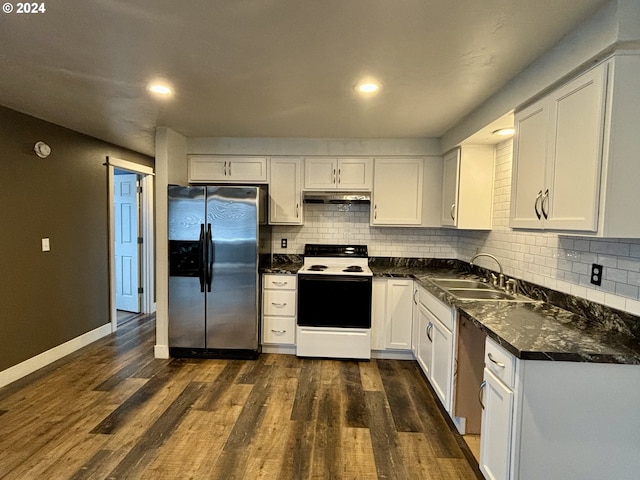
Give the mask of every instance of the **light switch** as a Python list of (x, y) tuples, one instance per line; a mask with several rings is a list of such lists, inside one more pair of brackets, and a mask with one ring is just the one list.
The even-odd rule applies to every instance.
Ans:
[(41, 240), (42, 246), (42, 250), (43, 252), (47, 252), (50, 251), (50, 239), (48, 238), (42, 238), (42, 242)]

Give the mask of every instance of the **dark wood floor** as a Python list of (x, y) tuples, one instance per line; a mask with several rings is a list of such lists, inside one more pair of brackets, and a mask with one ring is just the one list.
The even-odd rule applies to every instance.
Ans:
[(118, 332), (0, 390), (0, 479), (116, 479), (125, 478), (176, 479), (475, 479), (479, 473), (467, 461), (460, 437), (452, 433), (414, 361), (374, 360), (367, 362), (303, 359), (288, 355), (261, 355), (257, 361), (219, 360), (153, 359), (154, 316), (141, 316), (123, 325)]

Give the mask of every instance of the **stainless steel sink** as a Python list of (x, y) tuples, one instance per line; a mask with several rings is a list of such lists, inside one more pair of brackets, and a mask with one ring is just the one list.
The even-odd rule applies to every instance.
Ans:
[(519, 294), (508, 293), (489, 284), (471, 279), (463, 279), (433, 278), (432, 282), (455, 297), (461, 300), (497, 301), (518, 302), (534, 302), (534, 300)]
[(485, 289), (494, 289), (490, 285), (476, 280), (468, 279), (432, 279), (433, 283), (444, 289), (460, 288)]

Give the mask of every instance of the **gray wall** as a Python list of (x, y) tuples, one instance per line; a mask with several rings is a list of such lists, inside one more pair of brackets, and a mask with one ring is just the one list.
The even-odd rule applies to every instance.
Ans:
[[(30, 358), (109, 322), (107, 168), (103, 165), (108, 155), (153, 167), (153, 159), (0, 106), (0, 371)], [(50, 145), (53, 151), (47, 159), (40, 159), (33, 151), (34, 144), (40, 140)], [(50, 237), (51, 252), (41, 252), (42, 237)]]

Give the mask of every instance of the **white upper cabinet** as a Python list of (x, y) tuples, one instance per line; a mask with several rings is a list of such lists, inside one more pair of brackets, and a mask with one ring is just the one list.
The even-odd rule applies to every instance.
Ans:
[(423, 189), (424, 175), (424, 162), (422, 158), (376, 158), (374, 165), (374, 180), (371, 209), (371, 225), (418, 226), (422, 224)]
[(230, 156), (208, 155), (188, 155), (188, 180), (193, 183), (208, 182), (230, 182), (237, 183), (241, 182), (262, 183), (266, 183), (268, 178), (267, 171), (267, 161), (266, 157)]
[(515, 227), (566, 230), (596, 231), (597, 227), (605, 101), (607, 65), (603, 64), (580, 76), (516, 115), (516, 138), (514, 144), (514, 154), (512, 208), (511, 226)]
[(510, 226), (517, 228), (551, 229), (575, 234), (605, 237), (640, 238), (640, 209), (632, 208), (640, 202), (640, 190), (637, 185), (640, 172), (638, 157), (640, 141), (636, 126), (640, 123), (640, 91), (637, 87), (637, 80), (640, 76), (640, 55), (623, 53), (615, 55), (576, 78), (530, 106), (516, 113), (516, 132), (514, 148)]
[(444, 157), (443, 164), (442, 187), (441, 225), (463, 229), (491, 229), (492, 225), (494, 162), (495, 154), (494, 147), (489, 145), (465, 145), (448, 152)]
[(319, 157), (317, 158), (306, 158), (304, 162), (305, 167), (304, 184), (304, 190), (343, 190), (370, 191), (372, 186), (373, 166), (372, 158), (333, 158)]
[(269, 224), (279, 224), (298, 225), (302, 224), (302, 191), (301, 186), (302, 172), (302, 159), (291, 157), (284, 157), (280, 158), (270, 158), (270, 171), (269, 194), (270, 199), (269, 210)]
[(528, 228), (542, 228), (540, 205), (545, 179), (545, 163), (547, 147), (547, 137), (549, 126), (549, 109), (546, 102), (538, 102), (528, 108), (517, 113), (515, 117), (515, 128), (517, 133), (514, 140), (512, 179), (511, 213), (510, 226)]

